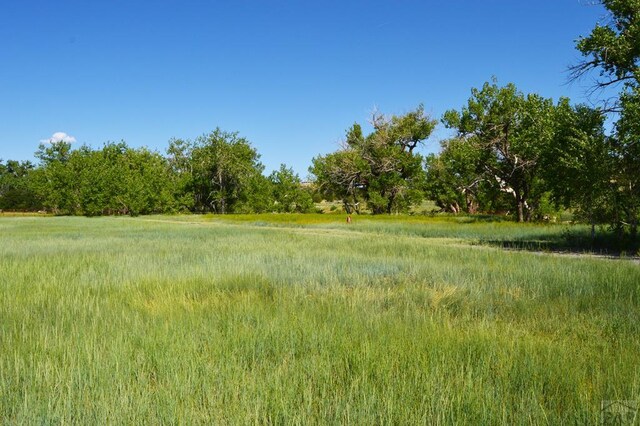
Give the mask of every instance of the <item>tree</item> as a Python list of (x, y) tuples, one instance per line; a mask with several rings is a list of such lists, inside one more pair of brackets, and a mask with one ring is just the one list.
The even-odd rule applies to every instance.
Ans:
[(484, 171), (483, 152), (478, 144), (473, 139), (453, 138), (441, 142), (441, 152), (437, 155), (431, 154), (425, 159), (426, 176), (425, 191), (428, 198), (434, 201), (441, 210), (453, 213), (463, 212), (474, 214), (481, 208), (480, 203), (486, 184), (486, 177)]
[(313, 208), (313, 202), (309, 193), (302, 188), (299, 176), (293, 172), (292, 168), (287, 168), (285, 164), (281, 164), (279, 170), (273, 171), (269, 177), (272, 186), (273, 196), (275, 203), (275, 210), (282, 212), (310, 212)]
[(554, 142), (545, 153), (541, 170), (545, 178), (546, 184), (551, 191), (556, 204), (575, 209), (574, 214), (591, 224), (591, 239), (595, 239), (595, 225), (606, 221), (610, 214), (611, 176), (613, 170), (610, 139), (606, 137), (604, 129), (604, 117), (600, 110), (583, 105), (571, 106), (568, 99), (564, 98), (557, 105), (554, 116)]
[(27, 161), (20, 162), (13, 160), (9, 160), (5, 163), (0, 159), (0, 210), (9, 210), (26, 211), (39, 209), (41, 205), (38, 198), (34, 192), (31, 182), (34, 166), (31, 162)]
[(345, 146), (342, 150), (323, 156), (319, 156), (312, 159), (312, 165), (309, 169), (310, 173), (314, 176), (318, 191), (328, 200), (339, 199), (343, 202), (345, 210), (349, 213), (353, 212), (360, 213), (361, 202), (364, 202), (366, 193), (366, 177), (368, 173), (367, 164), (355, 149)]
[(365, 201), (374, 214), (403, 211), (423, 198), (421, 189), (424, 179), (421, 156), (414, 152), (415, 148), (430, 135), (437, 123), (424, 114), (424, 109), (421, 104), (416, 109), (402, 116), (394, 116), (388, 117), (375, 113), (372, 118), (373, 132), (365, 136), (360, 125), (356, 123), (347, 131), (345, 143), (339, 151), (328, 155), (314, 158), (310, 172), (315, 176), (318, 187), (328, 195), (333, 195), (342, 199), (348, 212), (352, 210), (359, 212), (360, 201)]
[[(601, 2), (610, 14), (608, 23), (604, 25), (597, 24), (588, 37), (579, 37), (576, 46), (581, 53), (586, 58), (571, 68), (573, 80), (579, 78), (596, 70), (600, 73), (596, 79), (594, 89), (601, 89), (622, 84), (624, 91), (640, 85), (640, 0), (602, 0)], [(609, 111), (619, 111), (621, 105), (616, 101)]]
[(61, 141), (48, 144), (40, 144), (35, 156), (39, 161), (39, 168), (34, 172), (33, 179), (33, 187), (35, 192), (42, 201), (43, 207), (51, 211), (56, 214), (72, 214), (79, 211), (77, 187), (71, 183), (78, 177), (69, 165), (72, 150), (70, 143)]
[(175, 201), (177, 210), (188, 211), (194, 211), (196, 204), (196, 195), (194, 191), (194, 175), (192, 155), (193, 144), (189, 141), (174, 138), (169, 141), (169, 146), (167, 149), (167, 160), (169, 168), (169, 177), (171, 180), (171, 187), (173, 191), (173, 198)]
[(553, 107), (552, 101), (535, 94), (524, 95), (512, 84), (499, 88), (495, 82), (485, 83), (481, 91), (474, 88), (466, 106), (459, 111), (451, 110), (444, 113), (443, 122), (449, 128), (456, 129), (460, 138), (474, 141), (483, 151), (485, 160), (484, 165), (487, 178), (494, 180), (501, 189), (513, 195), (519, 222), (530, 220), (542, 193), (538, 170), (540, 156), (553, 137), (552, 127)]
[(613, 209), (611, 223), (620, 233), (628, 226), (633, 244), (637, 244), (637, 228), (640, 212), (640, 150), (639, 146), (640, 132), (640, 0), (603, 0), (601, 2), (610, 14), (610, 21), (605, 25), (596, 25), (588, 37), (580, 37), (576, 46), (585, 59), (572, 68), (572, 78), (578, 78), (594, 71), (599, 71), (594, 88), (621, 87), (612, 107), (604, 108), (604, 112), (614, 112), (618, 114), (611, 139), (612, 155), (612, 169), (610, 179), (616, 189), (610, 192), (609, 202)]
[(67, 144), (41, 146), (37, 154), (41, 161), (40, 167), (34, 171), (33, 186), (43, 200), (43, 205), (57, 214), (73, 214), (91, 216), (118, 214), (134, 215), (173, 211), (175, 204), (169, 165), (161, 155), (144, 148), (132, 149), (123, 141), (118, 143), (105, 143), (101, 150), (95, 150), (86, 145), (74, 150)]
[(252, 184), (258, 184), (262, 181), (258, 177), (265, 167), (259, 162), (259, 154), (245, 138), (239, 137), (237, 133), (229, 133), (216, 128), (213, 132), (198, 138), (190, 149), (193, 185), (195, 200), (195, 207), (204, 210), (208, 210), (222, 214), (232, 212), (245, 201), (243, 210), (247, 210), (246, 201), (251, 199), (249, 192)]
[(121, 190), (119, 194), (114, 194), (113, 204), (121, 205), (126, 214), (134, 215), (176, 211), (175, 191), (170, 174), (171, 170), (166, 159), (158, 153), (143, 147), (137, 149), (127, 148), (112, 169), (120, 172)]
[(614, 177), (617, 188), (619, 207), (624, 214), (618, 221), (618, 226), (625, 225), (629, 227), (632, 244), (637, 243), (638, 235), (638, 222), (640, 218), (640, 85), (621, 95), (621, 111), (619, 120), (615, 123), (614, 148), (614, 161), (616, 173)]

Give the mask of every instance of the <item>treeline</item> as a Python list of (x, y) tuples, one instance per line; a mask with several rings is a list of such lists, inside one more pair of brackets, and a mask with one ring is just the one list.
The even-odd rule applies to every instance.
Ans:
[[(348, 212), (394, 213), (407, 211), (427, 198), (434, 201), (441, 210), (453, 213), (510, 213), (521, 222), (546, 218), (561, 209), (571, 209), (576, 217), (594, 225), (609, 223), (620, 237), (626, 233), (636, 240), (640, 208), (640, 65), (640, 11), (635, 0), (603, 0), (612, 17), (609, 26), (597, 26), (590, 35), (576, 42), (585, 59), (572, 69), (575, 78), (595, 69), (600, 73), (596, 88), (620, 88), (612, 103), (598, 108), (572, 104), (565, 97), (556, 102), (536, 94), (523, 94), (512, 84), (500, 87), (495, 80), (473, 90), (466, 104), (443, 115), (439, 122), (456, 133), (453, 138), (441, 141), (441, 152), (422, 157), (416, 148), (430, 137), (439, 121), (427, 116), (422, 105), (402, 116), (386, 116), (376, 113), (371, 117), (372, 131), (366, 135), (357, 123), (347, 130), (343, 146), (335, 152), (311, 159), (312, 185), (302, 186), (299, 176), (284, 165), (267, 177), (256, 150), (244, 137), (218, 129), (193, 141), (171, 140), (165, 155), (144, 148), (134, 149), (123, 143), (107, 143), (100, 150), (85, 146), (75, 149), (65, 142), (41, 145), (36, 153), (37, 163), (0, 160), (0, 210), (45, 210), (60, 214), (102, 215), (115, 214), (141, 214), (186, 211), (224, 213), (257, 212), (306, 212), (314, 210), (313, 200), (340, 200)], [(605, 118), (612, 117), (613, 129), (605, 132)]]
[(38, 163), (12, 161), (0, 162), (0, 210), (44, 210), (58, 214), (83, 215), (131, 215), (184, 212), (242, 213), (261, 212), (309, 212), (314, 210), (314, 200), (340, 200), (347, 212), (369, 211), (375, 214), (405, 212), (427, 199), (434, 201), (441, 211), (456, 213), (511, 213), (520, 222), (543, 219), (562, 209), (571, 209), (576, 217), (594, 225), (608, 222), (620, 233), (628, 232), (635, 239), (640, 211), (640, 96), (637, 89), (621, 97), (619, 118), (611, 135), (607, 135), (604, 128), (605, 116), (601, 110), (583, 105), (573, 106), (565, 97), (556, 103), (536, 94), (523, 94), (512, 84), (501, 87), (494, 81), (472, 91), (468, 102), (458, 110), (447, 111), (440, 120), (446, 127), (455, 130), (455, 137), (441, 142), (441, 152), (424, 157), (416, 150), (433, 132), (438, 122), (425, 114), (422, 106), (401, 116), (386, 116), (376, 113), (371, 118), (373, 131), (367, 135), (357, 123), (347, 130), (343, 146), (335, 152), (313, 158), (310, 171), (314, 180), (304, 187), (299, 177), (285, 164), (266, 177), (257, 151), (244, 137), (218, 129), (193, 141), (173, 139), (164, 154), (144, 148), (131, 148), (125, 142), (107, 143), (98, 150), (84, 145), (74, 150), (67, 142), (41, 144), (35, 155)]
[(262, 173), (264, 167), (259, 161), (259, 155), (247, 140), (235, 134), (216, 130), (193, 141), (171, 140), (166, 155), (143, 148), (131, 148), (125, 142), (107, 143), (99, 150), (85, 146), (75, 149), (65, 142), (42, 144), (36, 154), (39, 163), (9, 161), (0, 163), (0, 210), (44, 210), (59, 214), (92, 216), (101, 215), (135, 215), (155, 213), (196, 212), (234, 213), (255, 212), (307, 212), (314, 208), (310, 192), (302, 187), (299, 177), (290, 169), (283, 165), (266, 178)]

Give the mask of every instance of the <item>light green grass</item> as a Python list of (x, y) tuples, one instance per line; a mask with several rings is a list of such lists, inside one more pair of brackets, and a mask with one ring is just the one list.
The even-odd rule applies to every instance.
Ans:
[(191, 424), (449, 424), (598, 423), (601, 400), (640, 400), (640, 266), (628, 261), (566, 257), (509, 251), (464, 243), (489, 235), (507, 238), (518, 232), (541, 234), (557, 231), (552, 227), (519, 227), (504, 223), (455, 223), (424, 218), (362, 219), (347, 227), (342, 217), (271, 215), (218, 218), (195, 216), (124, 218), (0, 218), (0, 418), (5, 423), (55, 424), (59, 423), (104, 424), (174, 423)]

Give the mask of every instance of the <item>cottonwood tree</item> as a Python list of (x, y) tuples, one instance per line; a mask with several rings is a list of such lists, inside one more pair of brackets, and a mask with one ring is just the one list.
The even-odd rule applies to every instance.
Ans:
[(23, 161), (7, 160), (5, 164), (0, 158), (0, 210), (34, 211), (40, 209), (40, 203), (38, 198), (34, 192), (31, 181), (33, 172), (35, 167), (30, 161)]
[(534, 211), (542, 192), (539, 171), (539, 161), (542, 154), (553, 138), (552, 121), (554, 107), (552, 101), (535, 94), (523, 95), (512, 83), (500, 88), (495, 82), (483, 84), (482, 89), (472, 89), (472, 94), (467, 103), (460, 111), (450, 110), (444, 114), (443, 121), (446, 126), (456, 130), (459, 137), (468, 140), (473, 140), (484, 153), (484, 157), (491, 160), (484, 163), (486, 178), (494, 180), (501, 190), (512, 194), (519, 222), (532, 219)]
[[(603, 89), (610, 87), (621, 87), (622, 92), (640, 86), (640, 0), (602, 0), (601, 4), (609, 11), (608, 21), (603, 24), (598, 23), (588, 36), (579, 38), (575, 46), (585, 58), (571, 68), (571, 79), (577, 79), (597, 72), (592, 90)], [(604, 106), (605, 111), (620, 111), (621, 106), (618, 99), (614, 99), (613, 104)]]
[(487, 182), (485, 167), (484, 150), (471, 138), (454, 138), (441, 141), (441, 151), (437, 154), (429, 154), (425, 160), (426, 177), (425, 188), (425, 193), (428, 198), (434, 201), (441, 210), (456, 213), (464, 212), (472, 214), (481, 209), (481, 202), (488, 188), (492, 182)]
[(628, 226), (632, 242), (637, 244), (638, 236), (638, 222), (640, 218), (640, 87), (635, 87), (622, 95), (620, 101), (621, 110), (619, 119), (615, 125), (615, 133), (613, 139), (615, 173), (614, 178), (617, 190), (617, 206), (622, 214), (616, 221), (618, 227)]
[(281, 164), (279, 169), (272, 172), (268, 178), (272, 186), (275, 211), (284, 212), (297, 212), (301, 213), (313, 210), (313, 202), (310, 193), (302, 188), (301, 181), (298, 175), (290, 168), (286, 167), (286, 164)]
[(36, 155), (41, 159), (41, 164), (34, 172), (32, 181), (34, 190), (38, 192), (44, 206), (57, 214), (69, 214), (93, 216), (101, 215), (122, 214), (134, 215), (174, 211), (175, 204), (172, 194), (170, 172), (166, 159), (156, 152), (144, 148), (132, 149), (124, 142), (108, 142), (100, 149), (94, 149), (85, 145), (73, 150), (68, 144), (61, 142), (51, 146), (42, 146)]
[(611, 139), (606, 137), (604, 127), (604, 116), (600, 110), (583, 105), (572, 106), (567, 98), (562, 98), (557, 106), (554, 115), (554, 139), (544, 155), (542, 173), (556, 203), (566, 208), (573, 208), (575, 215), (591, 224), (591, 237), (593, 242), (595, 235), (595, 225), (607, 221), (612, 212), (610, 200), (613, 189), (611, 178), (613, 163)]
[(252, 198), (250, 193), (252, 189), (257, 189), (262, 182), (260, 177), (264, 167), (259, 161), (259, 155), (247, 140), (236, 133), (226, 132), (216, 128), (213, 132), (198, 138), (190, 149), (193, 184), (196, 208), (222, 214), (232, 212)]
[(353, 212), (360, 213), (361, 209), (361, 204), (366, 198), (366, 187), (368, 172), (368, 165), (355, 149), (345, 146), (339, 151), (323, 156), (319, 156), (312, 159), (312, 165), (308, 170), (313, 174), (318, 191), (327, 200), (340, 199), (343, 203), (345, 210), (349, 213)]
[(39, 160), (38, 169), (34, 172), (33, 179), (33, 188), (37, 195), (41, 198), (44, 208), (56, 214), (61, 213), (71, 214), (73, 212), (78, 210), (77, 196), (77, 192), (71, 183), (75, 178), (73, 171), (68, 164), (71, 156), (72, 147), (70, 143), (61, 141), (44, 144), (40, 144), (34, 156)]
[(371, 121), (373, 132), (365, 136), (360, 125), (356, 123), (347, 131), (346, 138), (342, 148), (334, 153), (314, 158), (310, 172), (316, 177), (316, 183), (321, 191), (342, 199), (347, 211), (359, 211), (360, 202), (364, 201), (374, 214), (402, 211), (421, 200), (424, 177), (422, 166), (422, 156), (414, 152), (418, 145), (429, 137), (437, 122), (426, 115), (421, 104), (414, 110), (404, 115), (387, 117), (374, 112)]
[(613, 216), (610, 223), (620, 232), (628, 226), (632, 241), (637, 245), (637, 227), (640, 211), (640, 124), (640, 0), (602, 0), (601, 4), (609, 11), (609, 20), (604, 25), (598, 24), (589, 35), (578, 40), (576, 46), (585, 58), (572, 68), (572, 77), (577, 78), (597, 72), (594, 89), (613, 87), (619, 88), (619, 92), (612, 105), (605, 105), (604, 112), (614, 112), (616, 121), (611, 139), (613, 161), (609, 179), (616, 186), (608, 201), (613, 207)]

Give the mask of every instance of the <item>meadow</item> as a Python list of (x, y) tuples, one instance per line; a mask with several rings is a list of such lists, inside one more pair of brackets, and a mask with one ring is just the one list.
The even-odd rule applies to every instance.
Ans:
[(602, 400), (640, 400), (640, 265), (636, 260), (557, 254), (554, 249), (569, 235), (584, 235), (586, 228), (557, 225), (520, 225), (510, 222), (469, 218), (389, 217), (357, 217), (347, 226), (342, 215), (282, 215), (240, 216), (173, 216), (82, 218), (78, 217), (0, 217), (0, 419), (1, 423), (63, 424), (598, 424)]

